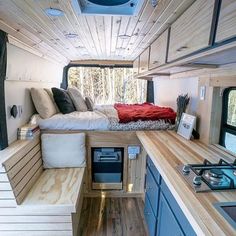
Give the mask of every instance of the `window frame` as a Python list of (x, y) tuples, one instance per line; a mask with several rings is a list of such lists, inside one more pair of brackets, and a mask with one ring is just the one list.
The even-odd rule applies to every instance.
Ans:
[(64, 89), (67, 89), (68, 87), (68, 77), (69, 69), (72, 67), (94, 67), (107, 68), (105, 67), (112, 68), (131, 68), (134, 66), (131, 64), (126, 64), (122, 65), (116, 64), (102, 64), (104, 65), (98, 64), (81, 64), (75, 63), (77, 64), (68, 64), (68, 65), (64, 67), (63, 74), (62, 82), (60, 87)]
[(225, 143), (225, 139), (226, 133), (228, 133), (232, 134), (236, 136), (236, 127), (231, 125), (227, 124), (228, 113), (228, 109), (229, 95), (231, 91), (236, 91), (236, 87), (229, 87), (225, 89), (223, 93), (222, 110), (221, 127), (220, 137), (220, 141), (219, 144), (226, 148)]
[[(69, 69), (72, 67), (98, 67), (102, 69), (103, 68), (133, 68), (133, 64), (95, 64), (69, 64), (63, 68), (63, 76), (61, 84), (60, 83), (60, 88), (65, 89), (69, 88), (68, 87), (68, 81), (69, 75), (68, 77)], [(147, 83), (146, 102), (154, 103), (154, 90), (153, 81), (149, 81), (148, 79)], [(148, 82), (151, 82), (149, 85)], [(151, 94), (151, 95), (149, 94), (150, 92)]]

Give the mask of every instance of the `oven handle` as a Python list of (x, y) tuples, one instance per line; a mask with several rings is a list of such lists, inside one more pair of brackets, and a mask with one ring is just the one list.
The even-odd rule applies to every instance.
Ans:
[(99, 156), (98, 159), (100, 161), (118, 161), (119, 159), (119, 157), (118, 156), (114, 156), (110, 155), (112, 156)]

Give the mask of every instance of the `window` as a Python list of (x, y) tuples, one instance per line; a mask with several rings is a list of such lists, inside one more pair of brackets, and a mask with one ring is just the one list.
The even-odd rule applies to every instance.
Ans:
[(232, 87), (225, 89), (225, 90), (223, 94), (223, 101), (222, 118), (221, 135), (220, 140), (220, 144), (226, 148), (227, 149), (235, 153), (236, 153), (236, 87)]
[(147, 80), (133, 79), (133, 68), (125, 67), (106, 67), (84, 66), (78, 66), (76, 67), (70, 67), (68, 71), (68, 85), (77, 87), (80, 91), (84, 97), (89, 96), (94, 100), (96, 104), (113, 104), (117, 102), (126, 103), (142, 103), (146, 101)]

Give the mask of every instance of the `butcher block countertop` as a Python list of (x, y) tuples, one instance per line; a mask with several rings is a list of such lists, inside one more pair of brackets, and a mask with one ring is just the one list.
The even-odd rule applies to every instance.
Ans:
[(212, 162), (218, 162), (220, 158), (222, 158), (229, 162), (234, 162), (235, 157), (212, 145), (207, 146), (198, 141), (188, 141), (178, 135), (173, 131), (137, 131), (137, 135), (151, 159), (154, 163), (167, 185), (197, 234), (201, 236), (206, 235), (212, 235), (216, 236), (225, 235), (231, 236), (236, 235), (236, 231), (223, 217), (214, 207), (212, 203), (219, 202), (236, 202), (236, 191), (207, 192), (195, 193), (175, 168), (180, 164), (193, 164), (202, 163), (205, 158)]

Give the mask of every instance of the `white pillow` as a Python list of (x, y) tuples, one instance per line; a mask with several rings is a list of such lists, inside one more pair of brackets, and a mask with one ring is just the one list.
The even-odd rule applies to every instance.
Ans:
[(42, 88), (31, 88), (31, 93), (32, 99), (34, 103), (36, 109), (40, 116), (44, 119), (49, 118), (55, 114), (57, 113), (57, 111), (53, 102), (47, 92)]
[(83, 97), (80, 92), (77, 88), (68, 88), (67, 90), (70, 97), (73, 102), (74, 105), (77, 111), (80, 111), (84, 112), (88, 110), (87, 107), (87, 106), (84, 99), (83, 98)]
[(42, 155), (44, 168), (57, 168), (78, 167), (86, 167), (86, 162), (85, 155), (86, 157), (85, 138), (85, 133), (78, 133), (76, 134), (42, 134), (41, 138), (42, 148)]

